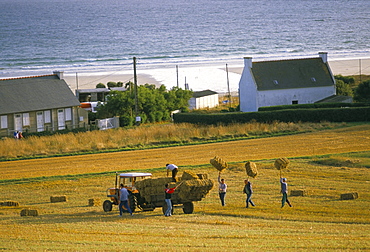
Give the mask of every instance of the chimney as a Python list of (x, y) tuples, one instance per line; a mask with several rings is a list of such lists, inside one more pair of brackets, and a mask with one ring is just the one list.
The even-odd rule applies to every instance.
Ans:
[(58, 76), (59, 79), (62, 80), (64, 79), (64, 71), (54, 71), (53, 73)]
[(249, 68), (250, 70), (252, 67), (252, 57), (244, 57), (244, 66)]
[(327, 63), (327, 52), (319, 52), (319, 57), (322, 59), (323, 63)]

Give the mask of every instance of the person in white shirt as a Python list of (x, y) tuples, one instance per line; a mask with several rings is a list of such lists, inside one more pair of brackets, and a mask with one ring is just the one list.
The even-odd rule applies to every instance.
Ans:
[(178, 181), (176, 180), (176, 176), (178, 172), (178, 167), (174, 164), (166, 164), (167, 174), (167, 178), (169, 175), (170, 170), (172, 173), (172, 178), (174, 182)]

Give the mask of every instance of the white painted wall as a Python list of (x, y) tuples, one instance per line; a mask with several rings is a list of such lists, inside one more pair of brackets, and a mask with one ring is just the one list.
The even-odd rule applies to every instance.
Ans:
[(286, 105), (291, 105), (293, 101), (298, 101), (298, 104), (311, 104), (315, 102), (335, 94), (335, 87), (333, 86), (325, 87), (317, 87), (307, 88), (291, 89), (277, 90), (259, 91), (257, 94), (257, 108), (253, 111), (257, 111), (259, 107), (269, 106)]
[(219, 105), (219, 101), (218, 94), (213, 94), (215, 95), (210, 95), (202, 97), (194, 98), (194, 97), (189, 100), (189, 110), (206, 108), (211, 108), (215, 107)]

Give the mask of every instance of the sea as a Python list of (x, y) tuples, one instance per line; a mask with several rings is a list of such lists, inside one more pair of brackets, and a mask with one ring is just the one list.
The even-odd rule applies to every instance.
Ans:
[(0, 78), (6, 78), (50, 74), (55, 70), (62, 71), (66, 74), (104, 75), (133, 73), (133, 62), (136, 57), (136, 70), (138, 74), (147, 74), (169, 87), (177, 85), (180, 79), (181, 85), (186, 84), (193, 90), (212, 89), (220, 92), (228, 89), (236, 90), (240, 75), (232, 72), (228, 72), (228, 68), (243, 67), (243, 57), (252, 57), (254, 61), (308, 57), (317, 56), (319, 52), (328, 52), (329, 60), (370, 58), (370, 0), (166, 0), (0, 0)]

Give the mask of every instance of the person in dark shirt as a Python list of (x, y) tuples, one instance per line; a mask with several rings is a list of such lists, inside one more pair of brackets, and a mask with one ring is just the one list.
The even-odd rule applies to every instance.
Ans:
[(255, 205), (252, 201), (251, 199), (253, 191), (252, 188), (251, 181), (250, 183), (249, 179), (245, 179), (244, 183), (245, 183), (244, 189), (243, 190), (243, 194), (244, 192), (247, 196), (246, 201), (246, 208), (250, 207), (249, 206), (249, 202), (252, 206), (256, 206)]
[(286, 181), (288, 180), (285, 178), (280, 178), (281, 188), (281, 192), (283, 196), (282, 197), (282, 206), (280, 207), (284, 207), (286, 201), (286, 204), (287, 202), (289, 206), (292, 207), (291, 203), (289, 202), (287, 194), (288, 192), (288, 186)]

